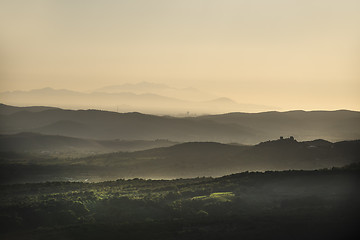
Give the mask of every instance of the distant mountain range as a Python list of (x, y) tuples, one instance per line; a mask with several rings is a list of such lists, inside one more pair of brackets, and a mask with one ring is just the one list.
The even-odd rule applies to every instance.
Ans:
[(165, 85), (143, 82), (136, 84), (126, 84), (101, 88), (91, 93), (77, 92), (64, 89), (56, 89), (48, 88), (36, 89), (29, 91), (20, 91), (4, 92), (0, 93), (0, 101), (7, 104), (20, 106), (29, 105), (37, 106), (45, 104), (52, 106), (69, 109), (97, 109), (122, 112), (136, 111), (145, 113), (156, 114), (184, 115), (189, 113), (194, 114), (211, 114), (228, 112), (233, 111), (263, 111), (271, 107), (253, 104), (240, 104), (231, 99), (222, 97), (218, 97), (211, 94), (205, 93), (193, 88), (178, 89), (169, 87)]
[(65, 110), (56, 108), (40, 107), (28, 107), (24, 108), (14, 107), (1, 104), (0, 109), (0, 134), (14, 134), (24, 132), (29, 132), (53, 135), (61, 135), (71, 137), (104, 140), (116, 139), (125, 140), (148, 140), (165, 139), (176, 142), (199, 141), (210, 141), (226, 143), (234, 142), (246, 144), (253, 144), (282, 136), (293, 136), (298, 140), (325, 139), (332, 141), (360, 139), (360, 112), (342, 110), (338, 111), (313, 111), (309, 112), (301, 111), (253, 113), (232, 113), (220, 115), (211, 115), (195, 117), (176, 117), (148, 115), (135, 112), (129, 113), (121, 113), (93, 110)]
[(131, 92), (137, 94), (146, 94), (150, 93), (167, 97), (175, 98), (180, 99), (186, 99), (192, 101), (210, 101), (208, 100), (219, 98), (219, 96), (199, 90), (195, 88), (177, 88), (169, 86), (164, 84), (160, 84), (148, 82), (138, 82), (140, 83), (131, 84), (127, 83), (118, 85), (113, 85), (100, 88), (95, 90), (94, 92), (116, 93), (127, 92)]

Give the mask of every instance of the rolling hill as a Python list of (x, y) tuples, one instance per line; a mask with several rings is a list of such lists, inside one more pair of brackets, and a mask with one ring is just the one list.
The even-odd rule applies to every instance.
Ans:
[(63, 135), (80, 138), (87, 138), (108, 140), (109, 139), (136, 140), (146, 140), (167, 139), (173, 141), (232, 141), (236, 139), (242, 142), (248, 142), (253, 138), (257, 131), (239, 125), (235, 126), (213, 122), (207, 120), (199, 121), (195, 118), (178, 118), (163, 116), (148, 115), (134, 112), (132, 113), (120, 113), (92, 110), (80, 110), (76, 111), (72, 110), (53, 109), (40, 112), (19, 111), (15, 113), (1, 116), (0, 129), (0, 133), (5, 134), (12, 134), (22, 132), (31, 132), (55, 135)]
[(240, 125), (255, 129), (264, 133), (267, 139), (273, 139), (282, 136), (295, 136), (297, 139), (308, 140), (319, 138), (326, 139), (332, 141), (339, 141), (351, 139), (360, 139), (360, 112), (344, 110), (332, 111), (298, 111), (278, 112), (274, 111), (270, 112), (254, 113), (231, 113), (225, 114), (201, 116), (197, 118), (200, 120), (209, 120), (223, 124), (240, 124)]
[(91, 165), (125, 168), (130, 172), (140, 177), (158, 178), (163, 177), (167, 178), (182, 177), (211, 176), (219, 176), (237, 172), (248, 171), (283, 170), (294, 169), (317, 169), (343, 166), (351, 163), (360, 161), (360, 141), (350, 141), (333, 143), (322, 140), (299, 142), (293, 139), (278, 139), (280, 140), (269, 141), (258, 144), (254, 146), (242, 146), (216, 143), (212, 142), (193, 142), (180, 144), (169, 147), (126, 153), (119, 152), (79, 159), (79, 162)]
[(25, 107), (21, 107), (11, 106), (3, 104), (0, 104), (0, 114), (5, 115), (7, 115), (15, 113), (21, 111), (38, 112), (40, 112), (46, 110), (53, 109), (57, 109), (53, 107), (37, 106)]
[(300, 142), (290, 138), (264, 142), (253, 146), (233, 145), (210, 142), (192, 142), (179, 144), (172, 146), (132, 152), (119, 152), (89, 156), (88, 157), (67, 159), (47, 158), (40, 159), (29, 156), (0, 153), (0, 158), (2, 163), (1, 174), (4, 182), (22, 182), (57, 181), (62, 180), (83, 181), (87, 179), (91, 181), (97, 181), (112, 180), (120, 178), (135, 178), (167, 179), (209, 176), (213, 177), (247, 171), (300, 170), (308, 170), (338, 167), (360, 162), (360, 141), (346, 141), (333, 143), (323, 140), (319, 140)]
[(122, 140), (104, 140), (82, 139), (70, 137), (54, 135), (47, 135), (25, 132), (12, 135), (0, 135), (0, 152), (34, 153), (42, 155), (59, 157), (66, 156), (76, 157), (93, 154), (116, 152), (117, 151), (136, 151), (154, 148), (171, 146), (177, 143), (164, 140), (147, 141), (143, 140), (130, 141)]
[[(120, 113), (95, 110), (76, 110), (48, 109), (41, 111), (29, 111), (25, 108), (17, 108), (16, 112), (0, 115), (0, 134), (13, 134), (23, 132), (30, 132), (54, 135), (62, 135), (79, 138), (86, 138), (106, 140), (110, 139), (133, 140), (147, 140), (166, 139), (179, 142), (194, 141), (210, 141), (226, 143), (235, 142), (246, 144), (253, 144), (282, 136), (292, 136), (302, 141), (322, 138), (331, 141), (338, 141), (360, 139), (360, 112), (342, 110), (338, 111), (313, 111), (309, 112), (301, 111), (253, 113), (231, 113), (223, 115), (213, 115), (177, 118), (168, 116), (159, 116), (144, 114), (136, 112)], [(0, 110), (6, 108), (10, 106), (0, 105)]]

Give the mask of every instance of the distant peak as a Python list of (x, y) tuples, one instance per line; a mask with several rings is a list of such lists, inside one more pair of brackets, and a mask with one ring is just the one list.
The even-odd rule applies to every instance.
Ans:
[(227, 103), (235, 103), (235, 104), (237, 103), (233, 100), (229, 98), (225, 97), (219, 97), (221, 98), (217, 98), (213, 100), (212, 101), (212, 102)]
[(52, 91), (56, 89), (49, 87), (45, 87), (43, 88), (37, 89), (33, 89), (34, 92), (34, 90), (43, 91)]

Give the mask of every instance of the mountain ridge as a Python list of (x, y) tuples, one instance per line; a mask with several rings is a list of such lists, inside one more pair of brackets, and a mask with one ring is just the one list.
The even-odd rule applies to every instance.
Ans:
[[(253, 144), (270, 139), (275, 139), (281, 136), (292, 136), (302, 141), (321, 138), (336, 141), (356, 139), (360, 138), (360, 112), (352, 111), (302, 111), (251, 113), (231, 113), (219, 115), (207, 115), (196, 117), (183, 117), (159, 116), (135, 112), (121, 113), (96, 110), (66, 110), (57, 108), (34, 112), (27, 111), (28, 108), (14, 108), (17, 110), (11, 114), (1, 114), (0, 123), (0, 134), (12, 134), (22, 132), (35, 132), (45, 134), (65, 135), (78, 138), (109, 139), (147, 140), (166, 139), (177, 142), (198, 141), (232, 142), (244, 144)], [(82, 126), (83, 131), (76, 132), (76, 127), (70, 127), (77, 125)], [(63, 122), (73, 122), (67, 127)], [(4, 105), (0, 105), (0, 113), (4, 107)], [(58, 126), (62, 124), (63, 128)]]
[[(121, 178), (140, 178), (163, 179), (188, 178), (207, 176), (215, 177), (232, 174), (237, 172), (254, 171), (309, 170), (348, 166), (360, 163), (360, 140), (336, 142), (332, 143), (324, 140), (319, 140), (299, 142), (292, 138), (267, 141), (254, 145), (238, 146), (213, 142), (194, 142), (182, 143), (171, 146), (131, 152), (114, 152), (69, 159), (47, 158), (41, 158), (19, 153), (0, 152), (2, 163), (7, 169), (21, 169), (22, 175), (18, 177), (29, 179), (62, 179), (70, 176), (75, 179), (106, 180), (113, 180)], [(31, 172), (26, 172), (25, 169), (31, 169)], [(11, 175), (11, 178), (16, 178), (16, 175)]]

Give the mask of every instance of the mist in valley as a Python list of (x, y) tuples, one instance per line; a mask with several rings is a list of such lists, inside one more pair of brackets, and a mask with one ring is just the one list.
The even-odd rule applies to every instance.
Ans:
[(143, 0), (121, 1), (0, 1), (0, 239), (164, 239), (359, 239), (360, 166), (359, 41), (360, 3), (352, 0), (288, 1), (281, 0), (231, 1), (204, 0), (182, 1), (147, 1)]

